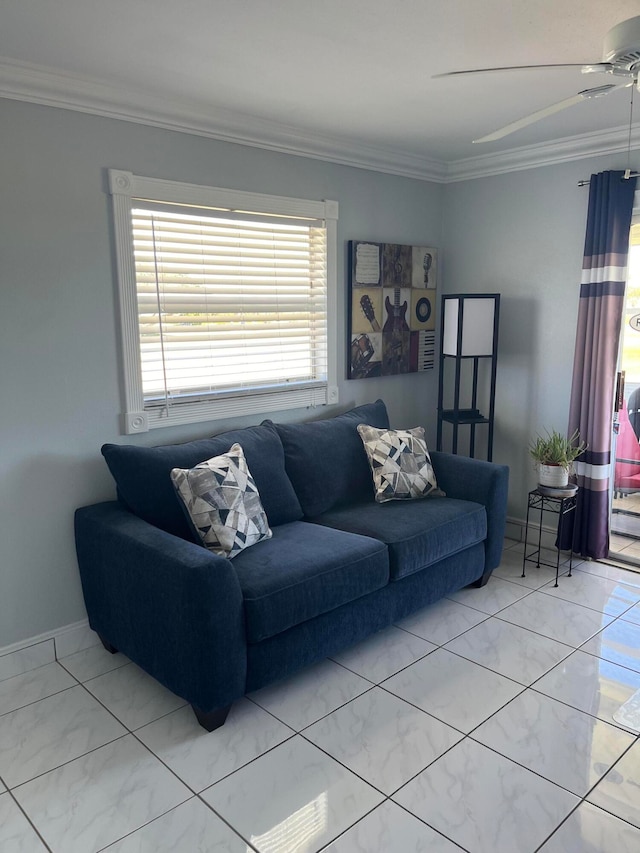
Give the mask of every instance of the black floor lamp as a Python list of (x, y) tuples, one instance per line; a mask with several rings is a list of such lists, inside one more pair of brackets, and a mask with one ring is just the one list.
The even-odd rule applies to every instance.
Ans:
[(494, 293), (442, 295), (442, 325), (439, 372), (437, 450), (443, 450), (443, 423), (451, 424), (451, 452), (458, 453), (459, 426), (468, 426), (469, 456), (474, 457), (476, 448), (476, 428), (480, 425), (487, 425), (487, 460), (492, 461), (500, 294)]

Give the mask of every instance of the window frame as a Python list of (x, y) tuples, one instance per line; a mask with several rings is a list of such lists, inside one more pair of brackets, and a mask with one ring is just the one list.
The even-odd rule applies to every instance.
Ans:
[[(337, 382), (337, 232), (338, 202), (330, 200), (309, 200), (226, 189), (139, 176), (127, 171), (108, 169), (109, 191), (112, 199), (120, 323), (120, 337), (123, 383), (121, 429), (124, 434), (140, 433), (157, 428), (320, 405), (336, 404), (339, 398)], [(158, 202), (254, 211), (258, 213), (324, 220), (326, 227), (327, 265), (327, 382), (315, 391), (311, 402), (308, 389), (282, 388), (265, 392), (246, 393), (194, 402), (178, 402), (169, 407), (145, 406), (142, 379), (135, 264), (133, 247), (132, 210), (136, 199)]]

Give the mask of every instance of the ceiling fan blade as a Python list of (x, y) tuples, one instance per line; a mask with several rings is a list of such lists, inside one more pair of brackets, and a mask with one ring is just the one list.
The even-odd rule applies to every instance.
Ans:
[(476, 143), (483, 143), (497, 140), (551, 115), (568, 108), (585, 100), (601, 97), (618, 88), (625, 88), (625, 86), (617, 86), (612, 83), (602, 86), (584, 90), (573, 96), (530, 114), (503, 127), (487, 135), (472, 141)]
[(598, 62), (596, 63), (567, 63), (513, 66), (509, 66), (490, 68), (471, 69), (441, 73), (432, 76), (432, 79), (476, 74), (491, 73), (506, 71), (511, 71), (537, 69), (575, 68), (586, 69), (591, 73), (595, 73), (600, 72), (605, 73), (613, 71), (613, 66), (609, 63)]

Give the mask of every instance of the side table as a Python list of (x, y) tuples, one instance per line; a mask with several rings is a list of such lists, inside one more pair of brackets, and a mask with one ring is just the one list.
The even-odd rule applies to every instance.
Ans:
[[(522, 573), (521, 577), (525, 577), (525, 566), (527, 562), (534, 563), (539, 568), (542, 564), (556, 569), (555, 588), (558, 584), (560, 557), (560, 548), (556, 547), (556, 564), (539, 559), (541, 554), (541, 544), (543, 517), (544, 511), (559, 516), (557, 529), (558, 543), (562, 542), (562, 536), (566, 517), (575, 511), (577, 503), (577, 492), (570, 496), (552, 496), (536, 488), (528, 493), (528, 500)], [(537, 548), (527, 554), (530, 523), (530, 513), (531, 509), (539, 511), (538, 535)], [(569, 557), (569, 568), (568, 577), (572, 577), (572, 569), (573, 549), (571, 549)], [(532, 524), (532, 532), (535, 532), (535, 524)]]

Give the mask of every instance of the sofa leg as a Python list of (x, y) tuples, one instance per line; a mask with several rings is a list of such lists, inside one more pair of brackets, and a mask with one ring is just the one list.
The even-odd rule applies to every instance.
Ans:
[(114, 646), (105, 639), (102, 635), (98, 634), (99, 637), (102, 644), (105, 649), (112, 654), (116, 654), (118, 651)]
[(223, 725), (232, 705), (210, 712), (205, 712), (201, 710), (194, 705), (191, 705), (199, 724), (209, 732), (213, 731)]
[(486, 572), (478, 579), (471, 585), (477, 588), (480, 588), (486, 585), (492, 573), (492, 569), (491, 571)]

